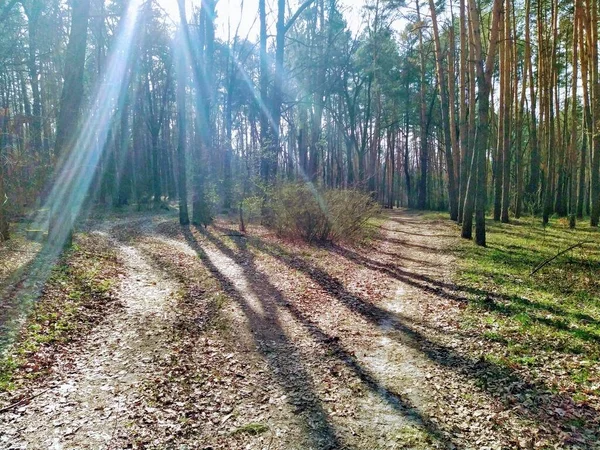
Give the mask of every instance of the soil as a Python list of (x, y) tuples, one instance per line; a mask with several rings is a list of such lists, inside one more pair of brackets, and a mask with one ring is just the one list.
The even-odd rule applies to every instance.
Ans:
[(179, 226), (171, 215), (117, 222), (95, 228), (114, 240), (124, 269), (117, 295), (124, 308), (112, 313), (84, 340), (70, 370), (54, 372), (31, 400), (0, 415), (0, 447), (8, 449), (86, 449), (135, 448), (268, 449), (535, 448), (551, 443), (560, 445), (562, 438), (544, 436), (540, 417), (525, 405), (506, 402), (515, 396), (486, 381), (490, 370), (472, 353), (460, 326), (460, 314), (466, 303), (451, 281), (454, 262), (450, 247), (456, 243), (456, 230), (445, 222), (428, 220), (416, 213), (401, 210), (387, 213), (379, 234), (363, 247), (333, 246), (318, 247), (283, 241), (259, 226), (250, 227), (247, 236), (236, 232), (236, 224), (221, 219), (207, 229)]

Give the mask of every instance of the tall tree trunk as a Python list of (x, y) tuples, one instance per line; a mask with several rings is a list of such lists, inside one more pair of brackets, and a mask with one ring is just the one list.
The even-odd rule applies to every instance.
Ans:
[[(525, 107), (527, 88), (527, 66), (530, 62), (524, 59), (520, 66), (521, 70), (519, 74), (519, 66), (516, 62), (519, 54), (518, 50), (519, 44), (515, 31), (515, 36), (513, 48), (514, 76), (514, 99), (519, 98), (519, 75), (521, 83), (520, 101), (515, 103), (516, 137), (515, 135), (516, 149), (515, 156), (516, 180), (515, 218), (519, 219), (522, 216), (524, 196), (524, 172), (525, 172), (523, 139)], [(513, 31), (517, 29), (516, 11), (513, 7)]]
[[(207, 166), (212, 159), (214, 126), (212, 113), (214, 84), (214, 50), (215, 30), (214, 26), (215, 4), (214, 0), (207, 0), (202, 3), (199, 16), (198, 41), (197, 45), (198, 49), (195, 59), (192, 63), (194, 78), (194, 83), (197, 88), (195, 105), (198, 119), (196, 123), (197, 127), (196, 136), (200, 142), (194, 149), (194, 157), (192, 189), (192, 224), (197, 225), (208, 225), (212, 219), (206, 197), (205, 184), (208, 173)], [(180, 17), (183, 11), (182, 23), (184, 35), (191, 48), (191, 39), (188, 25), (185, 20), (185, 9), (180, 6)]]
[(460, 170), (459, 217), (459, 224), (463, 221), (466, 191), (467, 191), (468, 176), (471, 160), (469, 146), (469, 134), (467, 112), (468, 112), (467, 97), (467, 74), (469, 66), (467, 53), (472, 51), (472, 46), (467, 44), (467, 30), (466, 9), (465, 0), (460, 0), (459, 24), (460, 32), (460, 50), (459, 87), (459, 125), (460, 147)]
[(591, 21), (588, 29), (593, 45), (590, 46), (591, 54), (590, 62), (591, 82), (593, 89), (593, 129), (591, 171), (591, 207), (590, 222), (591, 226), (596, 227), (599, 225), (600, 217), (600, 84), (598, 62), (599, 64), (598, 49), (597, 45), (598, 39), (598, 0), (589, 0), (588, 4), (591, 3)]
[(4, 165), (3, 160), (2, 153), (4, 146), (3, 139), (0, 139), (0, 242), (8, 240), (10, 236), (9, 231), (9, 225), (6, 208), (8, 201), (5, 191), (4, 180)]
[(494, 0), (489, 38), (488, 54), (485, 63), (483, 59), (480, 19), (475, 0), (469, 0), (471, 15), (471, 26), (472, 40), (474, 45), (479, 99), (478, 110), (477, 130), (474, 149), (474, 158), (476, 162), (477, 178), (475, 200), (475, 223), (476, 233), (475, 242), (481, 246), (486, 246), (486, 231), (485, 218), (487, 198), (487, 171), (486, 150), (489, 134), (489, 110), (492, 74), (494, 67), (499, 27), (499, 20), (502, 7), (502, 0)]
[(510, 153), (511, 141), (511, 122), (512, 100), (513, 96), (511, 87), (512, 65), (511, 51), (512, 47), (511, 42), (511, 0), (506, 0), (505, 5), (504, 18), (505, 16), (503, 54), (504, 65), (501, 75), (504, 74), (504, 79), (500, 81), (504, 83), (504, 101), (501, 105), (503, 112), (502, 149), (502, 160), (503, 164), (502, 175), (502, 196), (501, 223), (509, 223), (510, 191), (510, 187), (511, 175), (510, 171), (511, 165)]
[[(426, 209), (428, 205), (428, 182), (427, 184), (429, 158), (427, 136), (427, 115), (425, 95), (425, 72), (426, 74), (425, 51), (423, 41), (423, 36), (422, 27), (419, 25), (419, 32), (420, 70), (419, 92), (420, 96), (419, 100), (420, 104), (420, 175), (418, 187), (418, 207), (421, 209)], [(420, 25), (421, 19), (419, 0), (416, 1), (417, 20)]]
[[(534, 205), (537, 201), (540, 179), (540, 162), (541, 162), (539, 145), (538, 132), (537, 100), (534, 79), (533, 64), (532, 64), (530, 28), (531, 0), (526, 0), (525, 23), (525, 60), (528, 68), (529, 78), (530, 108), (531, 110), (529, 119), (530, 127), (529, 131), (531, 136), (530, 143), (530, 172), (527, 190), (529, 201)], [(539, 65), (540, 57), (540, 52), (538, 51), (537, 59)]]
[(586, 202), (588, 185), (586, 177), (588, 154), (589, 151), (593, 126), (592, 121), (593, 121), (590, 104), (589, 89), (588, 52), (586, 46), (586, 41), (584, 31), (586, 26), (585, 9), (582, 4), (578, 11), (580, 16), (579, 25), (579, 50), (581, 65), (582, 95), (583, 105), (583, 119), (580, 168), (579, 175), (578, 204), (578, 217), (583, 219), (584, 213), (584, 205), (589, 208), (589, 202)]
[(277, 5), (276, 42), (275, 68), (274, 75), (273, 92), (271, 106), (272, 128), (268, 154), (270, 165), (270, 172), (273, 179), (276, 177), (278, 167), (278, 160), (280, 152), (280, 139), (281, 111), (283, 92), (284, 64), (285, 38), (286, 31), (285, 16), (285, 10), (286, 4), (285, 0), (278, 0)]
[(571, 98), (571, 124), (569, 150), (569, 207), (570, 223), (572, 227), (575, 227), (577, 212), (577, 160), (578, 162), (577, 151), (578, 119), (577, 110), (578, 74), (578, 56), (579, 16), (580, 0), (575, 0), (573, 17), (572, 50), (572, 67), (573, 71), (572, 75)]
[[(27, 65), (30, 77), (31, 88), (33, 101), (32, 120), (31, 128), (33, 149), (36, 154), (40, 153), (42, 146), (42, 127), (41, 123), (42, 117), (42, 106), (39, 81), (38, 77), (39, 73), (37, 59), (37, 47), (39, 24), (43, 3), (39, 0), (32, 0), (27, 8), (23, 8), (28, 18), (28, 52)], [(28, 4), (23, 1), (23, 5)]]
[(260, 144), (261, 148), (260, 155), (261, 177), (263, 182), (268, 184), (271, 176), (270, 172), (271, 162), (269, 157), (270, 141), (271, 137), (270, 132), (269, 114), (267, 109), (269, 104), (268, 97), (269, 73), (269, 68), (267, 50), (267, 45), (266, 0), (259, 0), (260, 44), (260, 50), (259, 54), (260, 58), (260, 71), (259, 86), (260, 98), (259, 102), (260, 120)]
[[(187, 225), (190, 223), (188, 209), (187, 176), (186, 151), (187, 136), (186, 97), (186, 78), (187, 70), (184, 56), (182, 51), (178, 51), (176, 59), (177, 87), (176, 91), (178, 136), (177, 145), (177, 176), (179, 211), (179, 221), (181, 225)], [(180, 15), (185, 16), (185, 0), (178, 0)], [(179, 29), (179, 42), (181, 46), (185, 38), (183, 29)], [(180, 27), (184, 27), (183, 22)]]
[(223, 169), (224, 178), (223, 183), (223, 198), (223, 208), (227, 211), (231, 210), (233, 199), (232, 161), (232, 154), (233, 150), (232, 146), (233, 132), (233, 105), (234, 87), (236, 86), (237, 74), (234, 52), (237, 41), (237, 32), (230, 52), (227, 57), (227, 93), (225, 99), (224, 113), (225, 131), (225, 143)]
[[(64, 82), (61, 97), (56, 130), (55, 157), (62, 157), (62, 164), (58, 166), (58, 171), (71, 170), (65, 163), (72, 152), (78, 150), (74, 147), (77, 136), (80, 112), (84, 90), (84, 73), (89, 13), (90, 7), (90, 0), (71, 0), (72, 10), (71, 27), (66, 52)], [(74, 221), (74, 213), (70, 195), (76, 195), (72, 193), (64, 198), (55, 198), (51, 209), (49, 224), (49, 241), (51, 245), (62, 246), (70, 246), (72, 239), (72, 229)]]
[(543, 200), (544, 205), (543, 210), (543, 223), (547, 224), (554, 208), (554, 203), (556, 179), (556, 146), (560, 145), (556, 135), (557, 124), (555, 110), (558, 110), (559, 106), (555, 99), (555, 87), (557, 90), (557, 83), (555, 70), (556, 64), (556, 53), (558, 26), (558, 5), (553, 2), (551, 14), (552, 36), (551, 40), (545, 47), (546, 62), (544, 67), (543, 78), (547, 89), (545, 99), (546, 118), (544, 131), (545, 135), (546, 165), (545, 182)]
[[(454, 104), (449, 105), (448, 95), (446, 91), (447, 82), (444, 67), (444, 57), (441, 46), (435, 6), (434, 0), (429, 0), (434, 36), (437, 75), (438, 75), (442, 122), (444, 131), (445, 151), (448, 179), (448, 191), (451, 220), (457, 221), (458, 217), (458, 198), (455, 174), (453, 154), (456, 150), (455, 145), (456, 139), (453, 139), (451, 129), (455, 128), (455, 124), (450, 113), (450, 109), (454, 109)], [(452, 73), (449, 77), (453, 77)]]
[(477, 132), (476, 122), (475, 121), (476, 97), (475, 93), (476, 87), (475, 50), (474, 45), (470, 44), (469, 47), (469, 111), (468, 125), (467, 148), (468, 153), (463, 156), (463, 164), (468, 171), (465, 174), (465, 187), (463, 217), (461, 236), (466, 239), (472, 239), (473, 219), (473, 215), (475, 208), (475, 198), (477, 175), (475, 151), (475, 139)]

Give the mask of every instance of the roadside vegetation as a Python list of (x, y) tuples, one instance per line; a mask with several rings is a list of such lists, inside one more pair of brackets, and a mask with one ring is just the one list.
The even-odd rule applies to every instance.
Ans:
[(280, 186), (271, 202), (271, 219), (269, 224), (280, 236), (293, 239), (300, 239), (310, 242), (361, 242), (367, 235), (369, 221), (378, 215), (381, 209), (371, 196), (358, 190), (322, 189), (311, 184), (297, 183), (288, 183)]
[[(556, 393), (568, 396), (578, 405), (589, 405), (597, 410), (600, 405), (600, 276), (600, 234), (594, 229), (583, 225), (572, 231), (566, 219), (553, 219), (545, 228), (537, 220), (528, 218), (505, 224), (489, 221), (488, 247), (477, 247), (467, 242), (461, 243), (457, 249), (459, 269), (454, 279), (462, 290), (470, 293), (471, 301), (464, 311), (462, 327), (466, 333), (482, 338), (484, 358), (487, 362), (505, 367), (529, 380), (542, 382)], [(569, 419), (572, 426), (576, 428), (583, 425), (589, 417), (582, 417), (575, 411), (556, 409), (552, 413)]]
[[(107, 311), (118, 306), (114, 293), (115, 282), (119, 273), (119, 264), (115, 251), (106, 240), (96, 235), (79, 234), (71, 250), (67, 251), (51, 271), (47, 280), (29, 280), (44, 284), (38, 299), (30, 299), (24, 298), (12, 299), (17, 307), (30, 309), (24, 312), (24, 323), (12, 343), (4, 343), (0, 357), (0, 394), (4, 403), (11, 403), (10, 392), (26, 384), (31, 388), (31, 381), (47, 375), (59, 355), (68, 351), (70, 345), (84, 337), (89, 330), (102, 321)], [(13, 280), (13, 283), (20, 284), (23, 280)], [(37, 260), (31, 264), (43, 264)]]

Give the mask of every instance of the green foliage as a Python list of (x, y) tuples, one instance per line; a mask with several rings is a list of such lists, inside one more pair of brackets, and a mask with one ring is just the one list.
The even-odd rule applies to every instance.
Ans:
[(242, 202), (242, 206), (244, 221), (248, 223), (255, 223), (260, 221), (262, 215), (262, 211), (263, 199), (258, 196), (246, 197)]
[[(571, 371), (572, 380), (579, 384), (591, 384), (600, 380), (600, 371), (587, 368), (597, 367), (600, 359), (600, 280), (597, 275), (600, 269), (600, 234), (586, 226), (570, 231), (567, 219), (551, 220), (547, 227), (525, 221), (508, 224), (489, 223), (488, 248), (480, 248), (467, 243), (460, 246), (461, 266), (458, 283), (473, 293), (473, 299), (463, 323), (468, 329), (480, 331), (483, 338), (491, 344), (500, 346), (492, 356), (500, 359), (502, 364), (515, 369), (540, 370), (542, 366), (560, 365), (562, 373)], [(583, 241), (592, 243), (564, 254), (530, 277), (533, 268), (574, 244)], [(569, 377), (563, 378), (554, 371), (555, 378), (550, 382), (564, 385), (569, 383)]]
[(354, 190), (329, 190), (319, 189), (310, 184), (298, 183), (281, 185), (273, 195), (270, 206), (272, 225), (280, 235), (295, 238), (300, 238), (308, 242), (326, 242), (362, 240), (366, 235), (368, 221), (379, 213), (380, 208), (367, 194)]
[(12, 390), (17, 386), (24, 370), (25, 378), (35, 378), (44, 374), (52, 362), (52, 351), (50, 347), (67, 344), (89, 329), (97, 319), (91, 312), (100, 313), (113, 302), (112, 290), (116, 279), (115, 273), (116, 257), (112, 249), (91, 241), (88, 237), (81, 237), (83, 245), (75, 245), (64, 257), (63, 261), (54, 268), (44, 287), (42, 295), (33, 308), (16, 341), (0, 359), (0, 392)]

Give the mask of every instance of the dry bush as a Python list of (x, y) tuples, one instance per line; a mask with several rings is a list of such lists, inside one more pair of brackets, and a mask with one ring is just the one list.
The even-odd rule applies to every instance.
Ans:
[(300, 238), (308, 242), (360, 241), (366, 236), (367, 222), (379, 213), (380, 208), (367, 194), (354, 190), (325, 190), (316, 188), (312, 185), (299, 183), (282, 185), (278, 188), (272, 197), (271, 207), (272, 219), (272, 225), (280, 235), (293, 238)]

